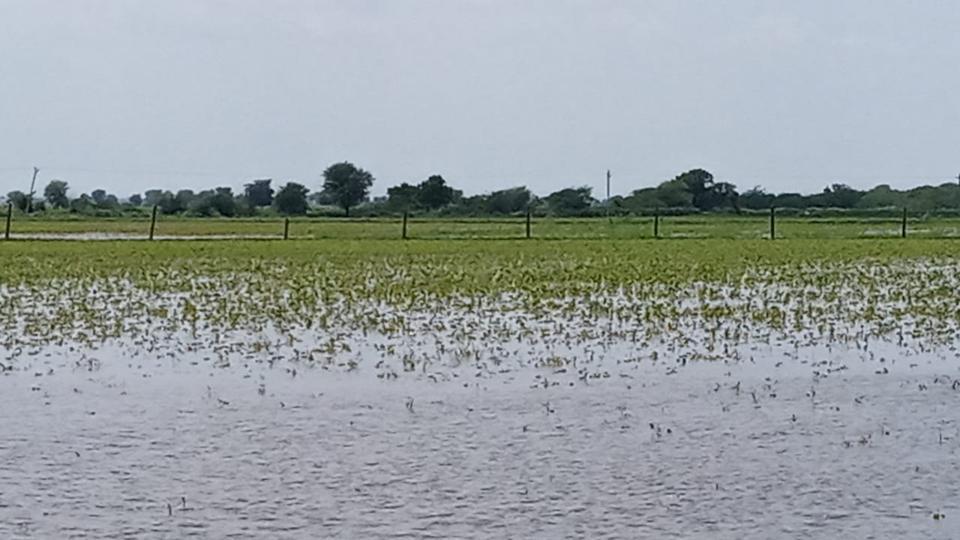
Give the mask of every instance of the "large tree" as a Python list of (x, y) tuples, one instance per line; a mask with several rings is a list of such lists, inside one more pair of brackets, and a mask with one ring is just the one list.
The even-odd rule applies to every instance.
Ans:
[(394, 186), (387, 189), (387, 206), (394, 211), (409, 211), (418, 207), (418, 202), (420, 194), (420, 188), (405, 182), (397, 186)]
[(808, 206), (806, 198), (802, 195), (798, 193), (780, 193), (775, 196), (773, 203), (773, 205), (779, 208), (795, 208), (800, 209), (805, 208)]
[(447, 185), (443, 177), (439, 175), (433, 175), (423, 182), (417, 187), (418, 191), (418, 201), (424, 208), (432, 210), (441, 208), (452, 203), (458, 195), (457, 191)]
[[(177, 197), (169, 191), (160, 191), (155, 203), (163, 214), (173, 214), (181, 212), (186, 209), (186, 207), (182, 207)], [(151, 190), (146, 193), (148, 197), (152, 197), (154, 195)]]
[(159, 189), (150, 189), (145, 192), (143, 202), (144, 205), (149, 206), (159, 205), (161, 200), (164, 195), (164, 191)]
[(757, 185), (756, 187), (749, 189), (739, 196), (739, 204), (745, 208), (754, 210), (767, 209), (773, 205), (775, 199), (775, 195), (769, 194)]
[(180, 189), (176, 194), (174, 198), (175, 200), (175, 206), (181, 211), (188, 209), (197, 197), (197, 195), (190, 189)]
[(307, 211), (307, 195), (309, 190), (303, 185), (293, 182), (287, 182), (276, 194), (273, 200), (273, 205), (279, 213), (289, 215), (304, 215)]
[(703, 169), (694, 169), (679, 175), (672, 180), (662, 183), (657, 189), (657, 197), (667, 207), (677, 207), (692, 206), (702, 211), (708, 211), (723, 207), (730, 207), (738, 211), (738, 200), (739, 196), (734, 185), (726, 182), (715, 182), (713, 174)]
[(260, 179), (244, 185), (244, 194), (251, 207), (268, 207), (273, 203), (274, 195), (274, 191), (271, 186), (271, 179)]
[(91, 192), (90, 196), (96, 205), (101, 206), (106, 202), (108, 195), (106, 191), (102, 189), (96, 189)]
[(48, 183), (44, 190), (44, 197), (51, 206), (57, 208), (65, 208), (69, 206), (69, 199), (67, 195), (68, 187), (66, 182), (59, 180), (53, 180)]
[(365, 201), (375, 178), (368, 172), (348, 162), (342, 162), (331, 165), (323, 173), (324, 178), (323, 191), (327, 193), (337, 204), (343, 208), (348, 218), (350, 214), (350, 209)]
[(701, 210), (708, 210), (713, 207), (715, 199), (712, 192), (713, 188), (714, 178), (712, 174), (705, 170), (701, 169), (694, 169), (677, 176), (674, 180), (684, 184), (687, 190), (692, 195), (692, 205)]
[(526, 210), (532, 199), (532, 193), (525, 187), (522, 186), (493, 192), (487, 198), (486, 203), (488, 212), (496, 214), (507, 214), (520, 212)]
[(661, 202), (662, 206), (670, 208), (679, 208), (692, 206), (694, 202), (693, 196), (686, 183), (682, 180), (678, 178), (661, 184), (656, 188), (656, 198)]
[(812, 206), (840, 208), (848, 209), (855, 207), (863, 193), (843, 183), (836, 183), (823, 189), (822, 193), (807, 197)]
[(712, 185), (705, 198), (706, 202), (706, 209), (713, 209), (726, 207), (730, 207), (739, 213), (740, 212), (739, 199), (739, 194), (736, 189), (736, 186), (731, 183), (725, 182), (717, 182)]
[(192, 199), (189, 207), (190, 209), (203, 215), (217, 215), (225, 217), (234, 217), (237, 213), (237, 206), (231, 187), (218, 187), (213, 190), (206, 190), (198, 194)]
[(29, 196), (20, 191), (16, 190), (8, 193), (6, 197), (8, 202), (13, 204), (14, 207), (22, 211), (26, 211), (29, 205), (28, 206)]
[(552, 193), (545, 198), (545, 200), (551, 213), (556, 215), (569, 216), (581, 215), (592, 206), (595, 202), (591, 194), (591, 188), (586, 186), (578, 188), (566, 188)]

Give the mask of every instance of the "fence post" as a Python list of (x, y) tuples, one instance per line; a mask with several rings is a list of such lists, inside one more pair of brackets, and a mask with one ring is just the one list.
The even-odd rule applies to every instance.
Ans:
[(653, 230), (654, 234), (654, 238), (657, 239), (659, 238), (659, 225), (660, 219), (659, 212), (656, 212), (654, 218), (654, 225)]
[(774, 240), (776, 235), (775, 222), (776, 220), (775, 207), (771, 206), (770, 211), (770, 220), (769, 224), (770, 230), (770, 240)]
[(907, 238), (907, 209), (905, 206), (902, 213), (901, 232), (901, 238)]
[(6, 219), (4, 239), (6, 240), (10, 240), (11, 228), (11, 224), (13, 209), (13, 202), (8, 203)]
[(289, 217), (285, 217), (284, 220), (283, 239), (286, 240), (289, 238)]
[(531, 226), (531, 210), (528, 206), (526, 213), (526, 228), (525, 230), (527, 239), (530, 239), (532, 235)]
[(158, 206), (154, 204), (152, 211), (151, 223), (149, 233), (149, 240), (154, 240), (154, 236), (157, 216)]
[(403, 214), (402, 225), (402, 239), (408, 239), (408, 213), (406, 210)]

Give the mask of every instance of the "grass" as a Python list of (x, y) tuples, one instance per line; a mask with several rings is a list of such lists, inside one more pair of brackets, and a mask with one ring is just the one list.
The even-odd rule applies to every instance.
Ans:
[[(653, 237), (653, 218), (592, 218), (576, 219), (534, 218), (532, 227), (533, 237), (551, 239), (637, 239)], [(868, 218), (808, 218), (782, 217), (777, 220), (777, 238), (854, 238), (899, 237), (900, 219)], [(508, 239), (525, 237), (524, 218), (412, 218), (407, 232), (412, 239)], [(708, 216), (661, 217), (659, 234), (663, 238), (699, 238), (756, 239), (769, 237), (769, 222), (764, 216)], [(295, 238), (318, 239), (395, 239), (401, 235), (401, 221), (397, 218), (353, 219), (333, 219), (293, 218), (289, 234)], [(155, 234), (162, 236), (202, 236), (206, 235), (249, 236), (282, 236), (283, 220), (262, 218), (236, 219), (161, 217)], [(11, 231), (16, 235), (101, 233), (145, 236), (149, 229), (149, 219), (96, 219), (54, 220), (41, 217), (16, 217)], [(960, 235), (960, 219), (952, 218), (910, 219), (908, 226), (910, 237), (949, 238)]]

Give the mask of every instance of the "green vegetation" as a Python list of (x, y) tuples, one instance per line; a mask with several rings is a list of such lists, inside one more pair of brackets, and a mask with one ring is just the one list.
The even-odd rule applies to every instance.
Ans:
[[(377, 285), (359, 287), (368, 292), (377, 291), (382, 284), (394, 291), (397, 282), (409, 280), (411, 296), (426, 293), (433, 295), (549, 289), (552, 296), (568, 296), (572, 291), (552, 289), (561, 281), (565, 286), (614, 289), (636, 283), (709, 281), (749, 272), (762, 272), (776, 267), (835, 263), (852, 264), (882, 264), (914, 260), (953, 259), (960, 256), (960, 242), (948, 240), (798, 240), (779, 242), (760, 241), (696, 240), (677, 242), (616, 240), (604, 241), (579, 240), (478, 242), (470, 241), (331, 240), (307, 241), (260, 241), (126, 242), (122, 241), (86, 242), (56, 241), (0, 243), (0, 256), (7, 263), (0, 266), (0, 284), (35, 283), (65, 277), (90, 279), (133, 278), (136, 283), (158, 285), (154, 277), (172, 271), (197, 271), (205, 275), (223, 275), (271, 269), (261, 277), (274, 281), (290, 277), (290, 283), (318, 274), (316, 268), (324, 267), (335, 273), (317, 279), (347, 278), (356, 283), (369, 281), (371, 268), (384, 271)], [(169, 285), (170, 291), (185, 285), (173, 280)], [(355, 288), (345, 283), (344, 292)]]
[[(893, 238), (901, 235), (901, 213), (891, 213), (882, 217), (800, 217), (785, 215), (777, 218), (776, 233), (778, 239), (827, 238)], [(703, 214), (680, 216), (660, 216), (658, 236), (663, 239), (760, 239), (769, 237), (769, 214), (751, 214), (733, 215)], [(654, 217), (562, 218), (535, 216), (532, 225), (532, 233), (535, 239), (641, 239), (654, 237)], [(149, 229), (149, 214), (131, 218), (91, 218), (67, 215), (58, 216), (14, 214), (12, 226), (13, 236), (95, 234), (145, 236)], [(415, 217), (409, 220), (408, 235), (415, 239), (519, 239), (525, 236), (524, 218), (519, 216), (495, 218), (457, 218)], [(244, 218), (190, 218), (174, 216), (161, 216), (156, 227), (159, 237), (199, 236), (280, 237), (283, 229), (283, 219), (278, 217)], [(401, 220), (397, 218), (320, 218), (292, 217), (290, 227), (290, 237), (302, 239), (398, 239), (401, 234)], [(960, 236), (960, 218), (909, 216), (908, 232), (909, 238), (954, 238)], [(273, 204), (283, 204), (284, 196), (282, 190)], [(290, 215), (299, 213), (290, 207)]]
[(346, 217), (350, 217), (350, 209), (357, 206), (366, 200), (369, 194), (369, 190), (375, 180), (370, 173), (348, 162), (342, 162), (330, 166), (323, 172), (324, 182), (324, 192), (339, 206), (343, 208)]
[(70, 199), (68, 183), (61, 180), (51, 180), (44, 189), (42, 200), (16, 190), (7, 194), (6, 201), (22, 212), (58, 216), (63, 214), (102, 217), (142, 216), (155, 206), (165, 215), (196, 217), (269, 217), (279, 215), (310, 215), (316, 217), (365, 217), (394, 216), (408, 212), (435, 217), (492, 217), (519, 216), (529, 211), (539, 216), (574, 217), (716, 214), (748, 214), (775, 208), (793, 215), (821, 216), (840, 213), (847, 216), (877, 216), (905, 209), (915, 214), (960, 215), (960, 184), (952, 182), (900, 191), (883, 184), (867, 191), (860, 191), (842, 183), (834, 183), (815, 194), (784, 193), (772, 194), (757, 186), (742, 192), (732, 183), (718, 180), (706, 169), (694, 169), (652, 186), (635, 189), (625, 196), (614, 196), (607, 200), (597, 200), (588, 186), (568, 187), (540, 196), (521, 186), (468, 196), (448, 184), (446, 178), (435, 174), (418, 183), (402, 182), (386, 189), (386, 196), (371, 199), (370, 192), (375, 180), (373, 174), (349, 162), (339, 162), (324, 170), (321, 190), (311, 193), (309, 186), (291, 181), (274, 191), (271, 179), (259, 179), (245, 184), (242, 194), (234, 194), (232, 187), (226, 186), (195, 192), (191, 189), (169, 190), (152, 189), (122, 199), (101, 189)]
[(505, 349), (526, 351), (509, 365), (589, 368), (593, 353), (610, 343), (622, 344), (621, 361), (654, 360), (666, 349), (676, 358), (733, 361), (757, 347), (845, 344), (865, 347), (876, 341), (923, 348), (952, 342), (960, 320), (959, 243), (947, 240), (692, 240), (671, 242), (650, 240), (459, 241), (341, 240), (195, 242), (0, 242), (0, 349), (10, 361), (39, 347), (117, 344), (176, 355), (177, 350), (207, 350), (223, 364), (241, 358), (279, 358), (332, 369), (352, 370), (364, 365), (386, 378), (402, 372), (446, 369), (466, 363), (481, 372), (508, 369)]

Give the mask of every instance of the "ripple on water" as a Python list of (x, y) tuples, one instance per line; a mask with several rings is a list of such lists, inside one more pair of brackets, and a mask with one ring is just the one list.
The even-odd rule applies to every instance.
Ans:
[[(552, 387), (481, 380), (470, 383), (384, 382), (304, 368), (295, 378), (288, 371), (259, 366), (254, 376), (240, 369), (211, 370), (203, 365), (159, 372), (148, 378), (119, 360), (96, 372), (64, 369), (49, 377), (34, 377), (27, 371), (0, 377), (0, 538), (145, 537), (301, 538), (320, 537), (388, 538), (589, 537), (594, 538), (943, 537), (957, 513), (960, 437), (954, 414), (960, 395), (940, 373), (958, 371), (949, 360), (930, 360), (876, 375), (872, 363), (821, 376), (769, 362), (720, 366), (691, 364), (668, 376), (662, 366), (626, 364), (608, 380)], [(943, 511), (949, 518), (935, 522), (931, 513)]]

